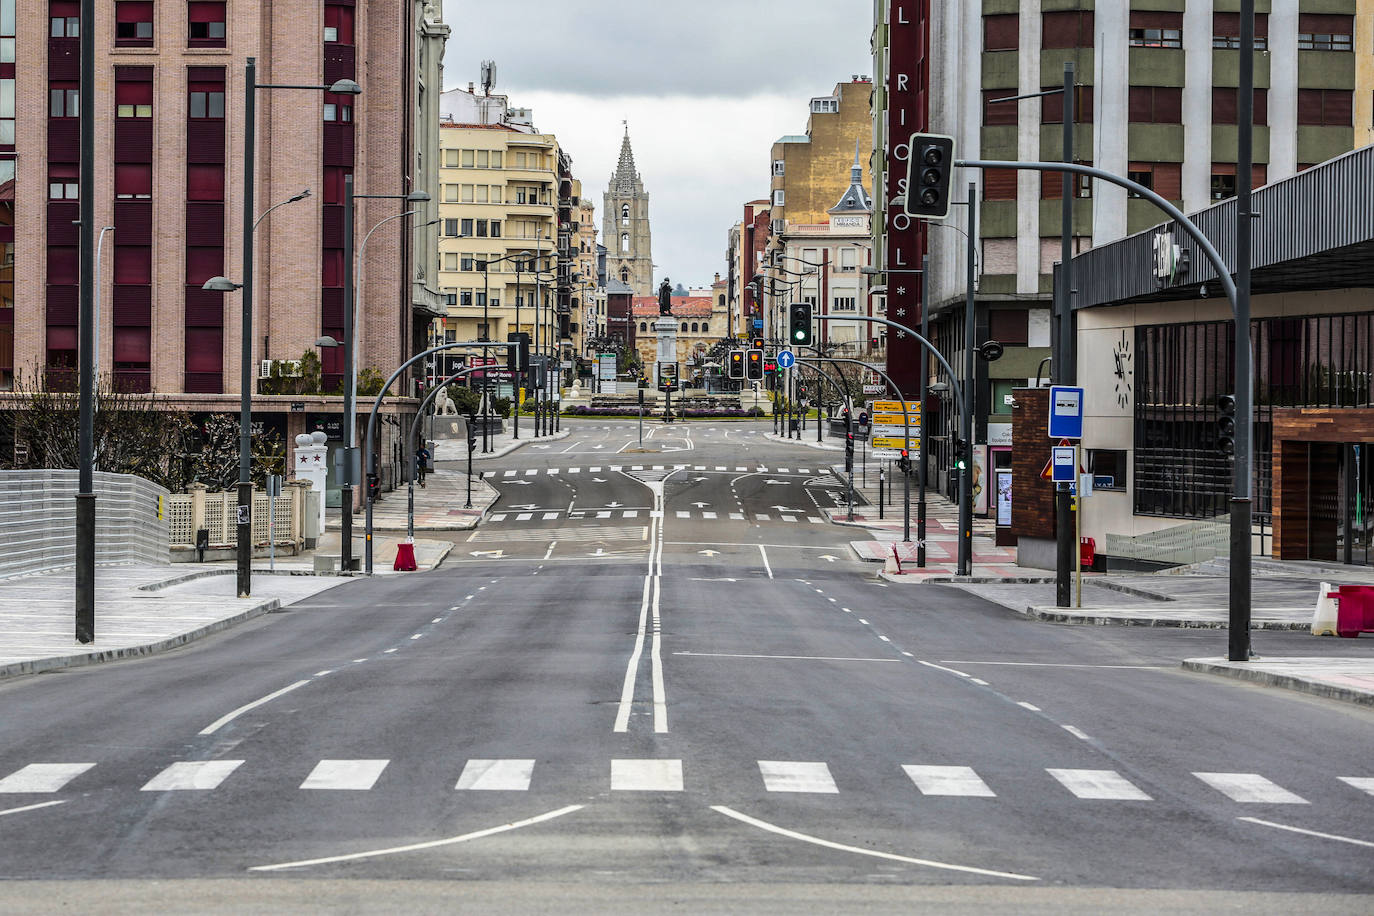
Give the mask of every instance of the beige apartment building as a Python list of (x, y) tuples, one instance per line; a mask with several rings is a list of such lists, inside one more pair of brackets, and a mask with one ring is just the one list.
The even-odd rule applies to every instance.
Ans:
[(587, 343), (605, 332), (604, 299), (599, 290), (597, 265), (597, 228), (595, 220), (595, 206), (592, 199), (584, 195), (581, 180), (573, 179), (573, 193), (576, 200), (574, 236), (576, 245), (571, 326), (574, 351), (578, 358), (588, 357)]
[(442, 328), (448, 340), (506, 340), (507, 334), (518, 330), (535, 337), (537, 322), (541, 339), (553, 322), (557, 259), (558, 145), (555, 137), (503, 119), (501, 124), (469, 124), (445, 120), (440, 122), (440, 206), (441, 228), (439, 285), (447, 303)]

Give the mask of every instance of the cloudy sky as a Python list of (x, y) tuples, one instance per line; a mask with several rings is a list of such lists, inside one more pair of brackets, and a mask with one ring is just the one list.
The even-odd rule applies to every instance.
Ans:
[(809, 98), (828, 94), (836, 83), (873, 70), (869, 50), (873, 0), (506, 0), (476, 4), (447, 0), (443, 13), (452, 30), (445, 57), (445, 89), (479, 82), (481, 60), (497, 61), (496, 91), (509, 96), (512, 107), (531, 107), (537, 129), (554, 134), (573, 159), (574, 173), (596, 205), (599, 230), (602, 197), (619, 155), (623, 120), (628, 122), (636, 163), (649, 194), (656, 281), (664, 276), (688, 286), (709, 285), (715, 272), (724, 272), (728, 228), (741, 217), (743, 202), (768, 195), (770, 144), (782, 135), (804, 133)]

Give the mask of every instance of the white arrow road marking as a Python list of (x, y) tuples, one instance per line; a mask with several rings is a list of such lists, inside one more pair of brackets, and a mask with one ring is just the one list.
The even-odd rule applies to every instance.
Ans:
[(835, 562), (838, 558), (832, 555), (825, 554), (827, 555), (820, 555), (820, 558), (829, 562)]
[(593, 480), (595, 482), (606, 482), (606, 478), (594, 477)]
[(719, 555), (719, 551), (706, 549), (698, 551), (699, 554), (709, 557)]
[(509, 481), (510, 485), (518, 485), (523, 486), (530, 485), (532, 481), (525, 480), (515, 480)]
[(786, 485), (788, 481), (772, 479), (768, 479), (764, 481), (765, 484), (774, 485)]
[(696, 502), (689, 504), (699, 509), (710, 505), (710, 503), (704, 502)]
[(499, 549), (498, 550), (486, 551), (471, 551), (470, 555), (477, 557), (486, 556), (496, 558), (503, 556), (504, 551)]

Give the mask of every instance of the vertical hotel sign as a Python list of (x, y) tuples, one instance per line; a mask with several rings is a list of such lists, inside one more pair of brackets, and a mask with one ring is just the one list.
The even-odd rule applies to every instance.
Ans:
[[(887, 319), (919, 330), (922, 277), (918, 274), (898, 272), (919, 269), (925, 248), (925, 223), (906, 215), (900, 197), (906, 193), (909, 158), (908, 139), (913, 132), (929, 129), (929, 0), (887, 0), (889, 49), (886, 82), (885, 215), (885, 264), (892, 272), (887, 277)], [(914, 338), (889, 327), (887, 337), (889, 374), (903, 394), (914, 395), (919, 388), (920, 348)]]

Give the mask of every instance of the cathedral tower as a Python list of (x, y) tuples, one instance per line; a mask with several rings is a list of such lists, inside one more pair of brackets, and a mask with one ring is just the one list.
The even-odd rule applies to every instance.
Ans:
[(626, 129), (616, 170), (603, 197), (603, 243), (607, 249), (607, 275), (621, 281), (631, 288), (636, 296), (654, 295), (650, 227), (648, 211), (648, 197), (639, 174), (636, 170), (629, 137)]

